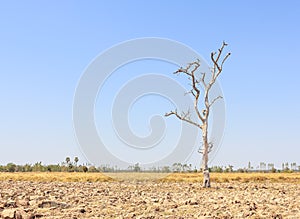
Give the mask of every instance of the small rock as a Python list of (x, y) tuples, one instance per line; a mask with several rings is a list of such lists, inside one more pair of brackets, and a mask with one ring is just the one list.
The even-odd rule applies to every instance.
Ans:
[(12, 200), (8, 200), (4, 205), (4, 207), (16, 207), (16, 202)]
[(281, 214), (276, 214), (271, 216), (273, 217), (271, 218), (276, 219), (282, 219), (283, 218)]
[(31, 206), (33, 206), (37, 204), (37, 201), (36, 200), (32, 200), (27, 203)]
[(188, 200), (188, 204), (193, 205), (198, 205), (198, 201), (196, 199), (192, 198), (193, 199)]
[(1, 216), (3, 217), (1, 218), (8, 219), (14, 219), (15, 217), (15, 212), (17, 212), (13, 209), (5, 209), (4, 211), (3, 209)]
[(85, 213), (87, 211), (83, 208), (79, 208), (78, 211), (81, 213)]
[(45, 215), (43, 215), (39, 213), (32, 213), (34, 214), (31, 214), (26, 218), (30, 219), (34, 219), (41, 218)]
[(29, 200), (25, 199), (20, 199), (22, 200), (17, 200), (16, 204), (17, 202), (17, 206), (29, 206)]
[(43, 201), (37, 205), (39, 206), (37, 207), (42, 208), (57, 208), (55, 207), (68, 208), (69, 206), (69, 205), (65, 203), (61, 203), (53, 201)]
[(254, 202), (250, 205), (249, 210), (251, 211), (255, 211), (257, 208), (256, 204)]
[(15, 213), (15, 219), (22, 219), (27, 218), (27, 215), (25, 211), (21, 210), (17, 210)]

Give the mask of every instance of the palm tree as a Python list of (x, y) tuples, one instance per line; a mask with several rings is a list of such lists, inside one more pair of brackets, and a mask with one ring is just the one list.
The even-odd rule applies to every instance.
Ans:
[(66, 159), (65, 160), (68, 165), (70, 161), (70, 157), (66, 157)]
[(77, 157), (75, 157), (74, 160), (76, 167), (77, 165), (77, 164), (79, 160), (79, 158)]

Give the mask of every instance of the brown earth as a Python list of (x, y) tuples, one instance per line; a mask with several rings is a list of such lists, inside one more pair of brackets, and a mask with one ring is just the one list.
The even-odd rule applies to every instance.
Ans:
[(199, 183), (179, 182), (153, 182), (155, 181), (125, 182), (44, 182), (14, 181), (10, 180), (8, 181), (0, 181), (0, 213), (2, 218), (86, 218), (296, 218), (300, 218), (300, 184), (286, 183), (273, 183), (267, 182), (255, 183), (251, 182), (245, 183), (240, 182), (222, 183), (213, 183), (211, 189), (205, 189), (201, 188)]

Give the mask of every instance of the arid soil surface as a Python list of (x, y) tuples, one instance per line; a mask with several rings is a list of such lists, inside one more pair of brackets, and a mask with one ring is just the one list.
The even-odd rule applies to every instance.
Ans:
[(227, 183), (213, 183), (211, 189), (202, 189), (199, 183), (175, 182), (153, 182), (149, 181), (135, 182), (56, 182), (0, 181), (0, 213), (2, 218), (296, 218), (300, 218), (300, 184), (282, 183), (269, 183), (265, 182), (259, 183), (243, 183), (239, 182)]

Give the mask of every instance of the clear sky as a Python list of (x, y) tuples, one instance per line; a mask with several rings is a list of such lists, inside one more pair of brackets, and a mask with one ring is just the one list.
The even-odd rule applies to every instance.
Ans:
[[(73, 96), (78, 82), (85, 68), (98, 54), (118, 43), (139, 37), (158, 37), (167, 38), (181, 42), (191, 47), (208, 60), (210, 52), (217, 49), (224, 39), (229, 45), (227, 50), (233, 53), (224, 67), (220, 80), (226, 102), (226, 128), (222, 144), (211, 165), (226, 165), (231, 164), (235, 167), (245, 167), (250, 160), (255, 168), (261, 161), (281, 167), (281, 162), (296, 162), (300, 165), (300, 137), (299, 133), (300, 113), (300, 74), (298, 66), (300, 59), (300, 1), (294, 1), (159, 1), (146, 1), (1, 1), (0, 6), (0, 97), (1, 101), (0, 116), (0, 163), (34, 163), (38, 161), (45, 163), (58, 163), (64, 160), (66, 156), (78, 156), (81, 162), (87, 162), (77, 144), (73, 128), (72, 115)], [(161, 69), (167, 75), (177, 68), (169, 66)], [(146, 98), (135, 110), (143, 109), (143, 103), (147, 103)], [(147, 122), (136, 123), (137, 129)], [(166, 113), (164, 107), (161, 114)], [(153, 107), (155, 114), (158, 109)]]

